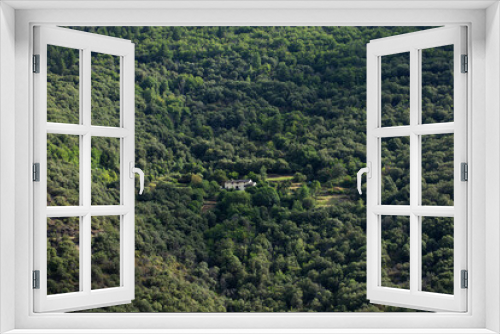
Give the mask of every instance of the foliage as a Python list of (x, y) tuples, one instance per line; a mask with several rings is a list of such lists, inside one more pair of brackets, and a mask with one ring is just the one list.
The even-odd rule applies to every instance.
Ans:
[[(356, 192), (355, 176), (366, 157), (366, 43), (373, 39), (419, 30), (413, 27), (81, 27), (75, 29), (132, 40), (136, 45), (136, 165), (146, 172), (145, 194), (136, 198), (136, 298), (131, 304), (92, 310), (98, 312), (299, 312), (409, 311), (370, 303), (366, 298), (366, 205)], [(48, 205), (76, 205), (78, 198), (79, 153), (77, 137), (59, 135), (48, 139)], [(437, 136), (423, 142), (423, 190), (427, 205), (453, 205), (453, 165), (452, 136)], [(78, 90), (66, 83), (78, 83), (78, 58), (59, 48), (49, 53), (48, 108), (53, 121), (75, 123), (75, 116), (67, 116), (71, 110), (78, 110)], [(424, 266), (423, 275), (427, 291), (452, 292), (453, 223), (448, 221), (442, 229), (423, 231)], [(92, 202), (101, 205), (117, 204), (119, 198), (119, 144), (104, 138), (95, 138), (92, 147)], [(405, 204), (409, 195), (409, 139), (398, 138), (383, 143), (383, 204)], [(453, 111), (448, 94), (450, 70), (446, 48), (428, 54), (429, 64), (425, 66), (425, 119), (449, 120)], [(116, 84), (119, 73), (114, 59), (96, 56), (93, 60), (93, 85), (92, 102), (99, 114), (93, 120), (116, 124)], [(383, 254), (384, 268), (383, 279), (397, 287), (407, 287), (407, 231), (404, 219), (389, 220)], [(69, 291), (65, 283), (59, 286), (56, 282), (78, 280), (78, 270), (69, 264), (67, 273), (59, 273), (65, 261), (78, 264), (78, 253), (58, 250), (79, 232), (66, 229), (64, 224), (53, 224), (49, 232), (49, 288), (53, 293)], [(115, 253), (118, 235), (110, 220), (102, 219), (95, 226), (94, 233), (101, 246), (95, 251), (96, 269), (92, 271), (94, 283), (109, 287), (117, 284)], [(392, 59), (383, 84), (391, 88), (382, 96), (388, 111), (385, 121), (391, 126), (404, 120), (408, 101), (404, 94), (409, 89), (404, 60)], [(258, 184), (243, 191), (227, 191), (221, 188), (225, 180), (249, 177)], [(437, 217), (429, 226), (442, 223)], [(433, 104), (440, 104), (435, 114)]]

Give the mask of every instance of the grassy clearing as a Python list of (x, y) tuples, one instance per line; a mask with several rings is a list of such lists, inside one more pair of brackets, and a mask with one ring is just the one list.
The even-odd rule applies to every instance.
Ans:
[(334, 194), (335, 195), (330, 195), (318, 196), (316, 200), (317, 206), (320, 207), (331, 206), (335, 204), (335, 202), (344, 201), (348, 200), (349, 198), (348, 197), (344, 195)]
[(215, 208), (217, 204), (217, 201), (215, 200), (205, 200), (202, 207), (202, 212), (205, 212), (211, 210)]
[(331, 205), (331, 201), (334, 200), (332, 199), (339, 196), (331, 195), (327, 195), (325, 196), (318, 196), (316, 202), (317, 200), (317, 206), (327, 206)]
[(294, 176), (292, 175), (268, 175), (267, 177), (267, 181), (272, 182), (279, 182), (288, 180), (292, 180)]
[(299, 189), (302, 185), (302, 183), (292, 183), (292, 185), (288, 188), (291, 190), (295, 190)]

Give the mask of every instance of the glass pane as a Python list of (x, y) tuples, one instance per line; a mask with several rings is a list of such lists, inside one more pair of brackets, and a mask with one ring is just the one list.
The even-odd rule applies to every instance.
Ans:
[(454, 290), (453, 285), (454, 263), (454, 219), (446, 217), (422, 217), (422, 291), (451, 294), (453, 294)]
[(91, 266), (92, 279), (91, 288), (98, 289), (116, 287), (120, 287), (120, 216), (96, 216), (91, 219), (92, 237), (91, 247), (92, 251)]
[(92, 145), (91, 153), (92, 175), (92, 187), (91, 194), (92, 196), (91, 205), (120, 205), (120, 138), (92, 137), (91, 145)]
[(381, 175), (382, 199), (381, 203), (384, 205), (409, 205), (410, 181), (410, 137), (395, 137), (393, 138), (381, 138)]
[(381, 127), (410, 125), (410, 52), (384, 56), (381, 57)]
[(454, 118), (453, 114), (454, 96), (454, 45), (445, 46), (427, 49), (422, 50), (422, 116), (422, 124), (446, 122), (453, 122)]
[(79, 177), (79, 136), (73, 135), (51, 134), (47, 134), (47, 206), (76, 206), (80, 205), (79, 196), (79, 186), (80, 182)]
[(91, 59), (91, 63), (92, 73), (91, 78), (92, 82), (91, 89), (92, 89), (91, 96), (92, 102), (91, 119), (92, 125), (120, 127), (120, 57), (116, 56), (92, 52)]
[(429, 205), (450, 206), (454, 205), (454, 134), (440, 134), (438, 135), (427, 135), (421, 137), (422, 143), (422, 205)]
[(382, 271), (382, 286), (406, 289), (410, 288), (410, 265), (409, 261), (410, 251), (410, 221), (409, 217), (403, 216), (381, 216), (382, 246), (381, 273)]
[(79, 264), (80, 260), (79, 251), (79, 239), (80, 217), (71, 217), (67, 218), (47, 218), (47, 293), (48, 295), (79, 291)]
[(80, 50), (57, 46), (47, 45), (47, 122), (79, 124), (79, 84), (80, 78), (79, 57)]

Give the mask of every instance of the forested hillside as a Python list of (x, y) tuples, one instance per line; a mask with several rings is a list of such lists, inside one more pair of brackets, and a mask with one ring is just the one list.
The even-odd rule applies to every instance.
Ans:
[[(366, 221), (365, 195), (357, 195), (355, 173), (366, 164), (366, 44), (373, 39), (419, 30), (411, 27), (92, 27), (75, 29), (132, 40), (136, 47), (136, 165), (147, 174), (144, 195), (136, 197), (136, 298), (131, 304), (94, 310), (98, 312), (299, 312), (392, 311), (399, 309), (371, 304), (366, 300)], [(427, 218), (423, 226), (423, 290), (453, 293), (453, 218)], [(74, 123), (78, 116), (78, 54), (56, 47), (49, 49), (48, 120)], [(54, 293), (78, 290), (78, 224), (70, 219), (49, 219), (49, 292)], [(48, 205), (73, 205), (78, 202), (78, 137), (51, 134), (48, 145)], [(435, 135), (423, 140), (423, 197), (426, 205), (453, 205), (453, 135)], [(445, 47), (428, 51), (424, 65), (423, 113), (426, 122), (453, 121), (452, 63), (449, 57), (453, 50)], [(383, 285), (405, 288), (409, 286), (409, 223), (406, 217), (383, 217)], [(116, 204), (119, 197), (119, 142), (97, 137), (92, 143), (92, 204)], [(388, 204), (409, 204), (409, 138), (395, 138), (382, 141), (383, 203)], [(113, 57), (94, 57), (92, 73), (92, 110), (98, 125), (116, 125), (119, 66)], [(117, 257), (119, 233), (114, 220), (98, 219), (92, 222), (93, 241), (93, 288), (117, 286)], [(407, 115), (409, 103), (409, 65), (404, 57), (393, 57), (383, 67), (383, 90), (384, 125), (399, 125)], [(226, 179), (252, 178), (258, 185), (242, 191), (227, 191), (221, 188)]]

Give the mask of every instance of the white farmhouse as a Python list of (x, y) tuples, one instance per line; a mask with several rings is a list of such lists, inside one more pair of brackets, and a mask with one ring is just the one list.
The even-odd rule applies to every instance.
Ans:
[(232, 189), (243, 190), (247, 187), (249, 187), (256, 186), (256, 182), (254, 182), (250, 179), (244, 179), (242, 180), (233, 180), (225, 181), (224, 186), (225, 189)]

